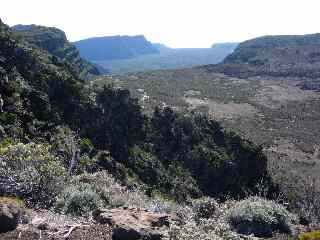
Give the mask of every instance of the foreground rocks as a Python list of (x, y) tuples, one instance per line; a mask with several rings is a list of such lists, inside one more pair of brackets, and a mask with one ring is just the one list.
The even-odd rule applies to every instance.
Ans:
[(101, 224), (105, 224), (112, 227), (112, 239), (115, 240), (128, 240), (126, 239), (135, 240), (141, 239), (148, 240), (160, 240), (164, 238), (167, 234), (172, 216), (166, 214), (162, 214), (154, 213), (143, 210), (132, 208), (118, 208), (109, 210), (107, 209), (100, 209), (94, 212), (93, 216), (96, 221)]
[[(0, 240), (22, 239), (26, 240), (37, 239), (41, 239), (56, 240), (60, 239), (79, 240), (87, 240), (89, 239), (100, 240), (158, 240), (167, 239), (170, 222), (174, 220), (173, 216), (166, 214), (160, 214), (134, 208), (99, 209), (94, 212), (92, 220), (79, 217), (73, 217), (44, 210), (36, 211), (32, 211), (32, 217), (28, 223), (23, 223), (18, 225), (19, 221), (18, 222), (15, 214), (19, 212), (14, 209), (4, 208), (3, 213), (6, 213), (6, 219), (10, 219), (12, 224), (7, 232), (0, 232)], [(0, 227), (4, 226), (0, 221)]]
[(11, 231), (17, 228), (19, 221), (21, 217), (21, 209), (13, 204), (6, 204), (0, 203), (0, 233), (3, 233)]

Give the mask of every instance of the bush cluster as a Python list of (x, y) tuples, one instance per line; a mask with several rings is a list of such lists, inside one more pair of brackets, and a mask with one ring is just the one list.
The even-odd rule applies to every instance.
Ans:
[(297, 217), (289, 212), (281, 205), (272, 201), (256, 197), (251, 197), (244, 200), (237, 202), (229, 211), (227, 216), (227, 220), (236, 231), (243, 234), (253, 234), (259, 237), (268, 237), (272, 236), (273, 232), (277, 231), (287, 233), (291, 233), (292, 224), (297, 223)]
[(22, 143), (10, 144), (6, 146), (6, 144), (2, 145), (0, 149), (0, 182), (1, 180), (0, 191), (1, 195), (11, 195), (27, 199), (35, 203), (39, 202), (50, 204), (55, 200), (55, 196), (63, 188), (64, 177), (66, 176), (66, 172), (59, 158), (55, 157), (50, 151), (50, 145), (38, 144), (32, 142), (27, 144)]
[(59, 196), (56, 203), (56, 209), (66, 214), (77, 215), (81, 216), (90, 214), (90, 212), (98, 208), (103, 205), (101, 198), (94, 188), (94, 187), (89, 184), (84, 184), (80, 185), (74, 185), (76, 186), (71, 185), (65, 188), (64, 190)]
[(219, 210), (219, 206), (217, 202), (214, 199), (207, 197), (204, 198), (196, 200), (192, 203), (193, 207), (193, 211), (194, 211), (196, 215), (196, 219), (207, 219), (212, 218), (216, 215)]
[(89, 173), (79, 175), (72, 178), (68, 185), (58, 197), (56, 204), (56, 210), (67, 214), (76, 215), (86, 215), (100, 207), (109, 208), (115, 208), (123, 206), (140, 208), (141, 209), (147, 209), (156, 212), (162, 212), (169, 211), (170, 207), (162, 201), (155, 199), (151, 199), (144, 194), (142, 190), (137, 189), (130, 189), (117, 183), (112, 176), (104, 171), (103, 171), (92, 174), (87, 174)]

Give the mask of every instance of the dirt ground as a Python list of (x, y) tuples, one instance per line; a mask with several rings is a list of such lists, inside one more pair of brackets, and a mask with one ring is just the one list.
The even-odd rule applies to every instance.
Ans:
[(104, 225), (93, 225), (89, 227), (81, 227), (73, 231), (68, 238), (64, 238), (60, 236), (50, 235), (43, 231), (36, 229), (24, 229), (19, 228), (14, 231), (2, 234), (0, 234), (0, 240), (15, 240), (19, 239), (24, 240), (37, 240), (41, 239), (46, 240), (59, 240), (63, 239), (76, 240), (111, 240), (112, 238), (111, 229)]

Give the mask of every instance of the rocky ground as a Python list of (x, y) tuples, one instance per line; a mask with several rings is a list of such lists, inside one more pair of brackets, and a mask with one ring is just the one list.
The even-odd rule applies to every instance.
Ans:
[[(47, 210), (37, 210), (25, 209), (13, 204), (0, 204), (0, 240), (11, 240), (15, 239), (30, 240), (46, 239), (51, 240), (69, 239), (70, 240), (141, 240), (184, 240), (188, 239), (199, 240), (205, 239), (210, 240), (257, 240), (261, 239), (280, 240), (295, 240), (300, 233), (312, 231), (320, 227), (315, 225), (302, 225), (297, 222), (292, 222), (296, 225), (288, 225), (290, 232), (283, 231), (283, 229), (276, 227), (275, 231), (270, 235), (268, 222), (268, 218), (273, 214), (272, 211), (277, 212), (280, 206), (272, 202), (256, 198), (251, 198), (240, 202), (234, 201), (219, 204), (212, 199), (203, 200), (194, 202), (192, 206), (193, 210), (186, 206), (179, 206), (180, 209), (170, 213), (159, 213), (144, 209), (129, 207), (121, 207), (108, 209), (100, 208), (94, 211), (87, 217), (74, 217)], [(233, 229), (225, 220), (229, 215), (229, 209), (240, 216), (243, 208), (247, 204), (252, 205), (253, 213), (249, 208), (243, 217), (246, 219), (246, 215), (254, 214), (252, 218), (246, 222), (239, 229), (235, 224)], [(255, 219), (260, 213), (255, 212), (268, 210), (268, 206), (273, 209), (266, 212), (264, 223), (254, 223)], [(295, 221), (295, 215), (282, 215), (286, 218), (288, 217)], [(273, 222), (278, 217), (275, 214)], [(282, 210), (276, 214), (283, 214)], [(254, 225), (250, 225), (250, 221), (253, 221)], [(250, 234), (251, 231), (256, 232)]]
[(163, 239), (168, 236), (168, 231), (170, 223), (173, 219), (172, 215), (154, 213), (144, 210), (133, 208), (100, 209), (95, 211), (91, 218), (72, 217), (55, 213), (45, 210), (38, 211), (30, 210), (27, 211), (28, 221), (18, 224), (15, 214), (19, 211), (16, 207), (9, 210), (3, 210), (0, 215), (0, 220), (4, 233), (0, 234), (0, 240), (21, 239), (29, 240), (34, 239), (48, 239), (52, 240), (63, 239), (77, 240), (81, 239), (85, 240), (90, 239), (102, 240), (109, 239), (151, 239)]

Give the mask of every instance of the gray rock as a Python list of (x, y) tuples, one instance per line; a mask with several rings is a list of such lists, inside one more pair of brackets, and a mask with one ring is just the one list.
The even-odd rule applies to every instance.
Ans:
[(112, 240), (136, 240), (140, 239), (147, 240), (160, 240), (164, 238), (168, 231), (170, 223), (171, 216), (167, 214), (162, 214), (150, 212), (146, 210), (142, 210), (133, 208), (118, 208), (110, 210), (104, 209), (99, 209), (93, 213), (93, 217), (98, 223), (102, 224), (106, 224), (112, 227), (113, 230), (112, 235)]
[(42, 218), (39, 218), (38, 217), (34, 218), (31, 222), (31, 225), (40, 230), (48, 230), (50, 226), (49, 225), (46, 219)]
[(16, 206), (12, 204), (0, 204), (0, 233), (4, 233), (6, 232), (13, 231), (18, 226), (21, 213), (21, 210)]
[(116, 226), (113, 230), (112, 237), (113, 240), (141, 240), (139, 239), (146, 240), (159, 240), (163, 239), (163, 234), (159, 232), (149, 229), (135, 229), (128, 226), (127, 227), (121, 226), (117, 227)]

